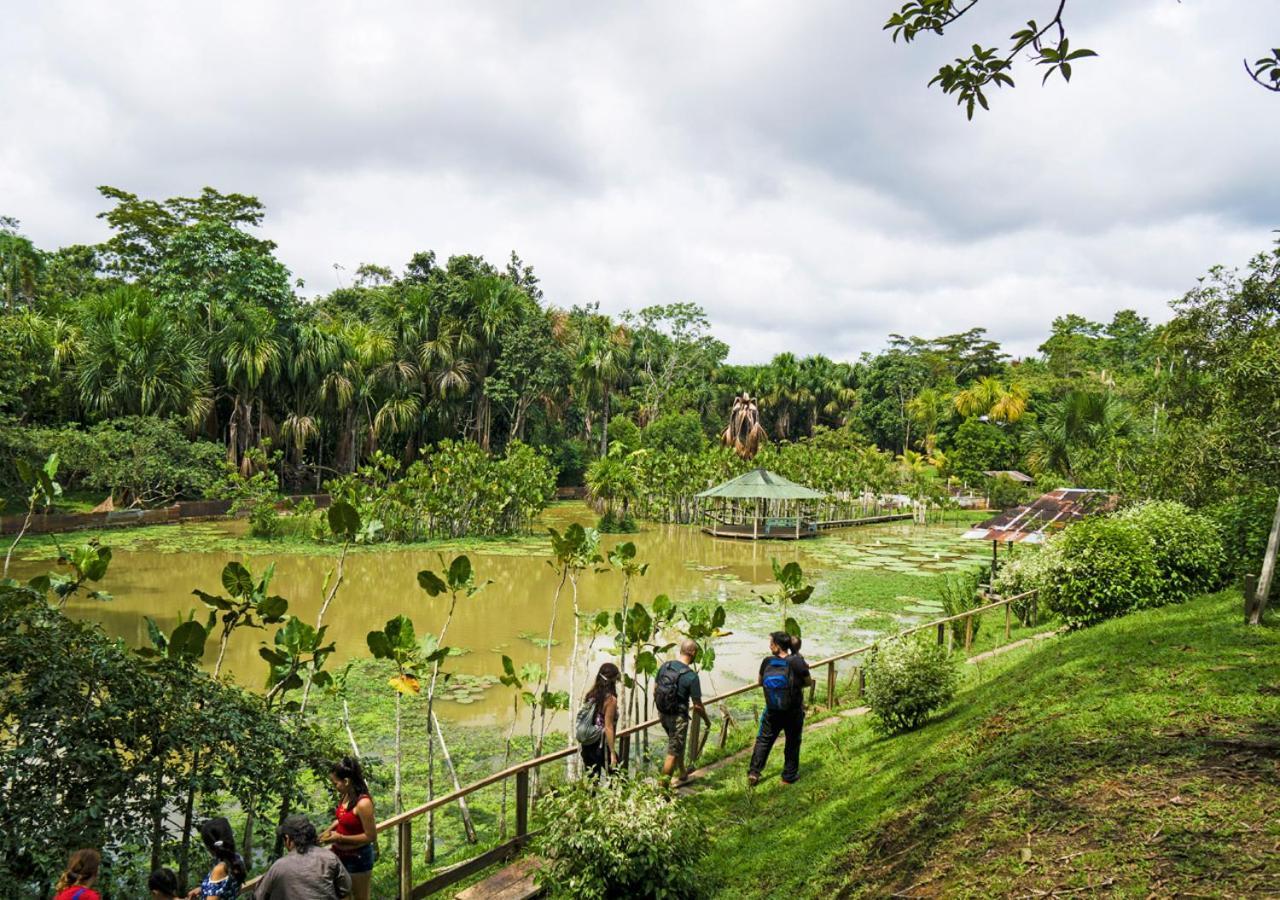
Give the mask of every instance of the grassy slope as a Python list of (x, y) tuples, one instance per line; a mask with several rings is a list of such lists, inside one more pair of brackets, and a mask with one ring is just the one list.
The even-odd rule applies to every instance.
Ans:
[(975, 896), (1106, 887), (1123, 897), (1187, 893), (1226, 897), (1280, 889), (1280, 680), (1280, 628), (1249, 629), (1239, 624), (1240, 596), (1229, 591), (1177, 607), (1148, 611), (991, 660), (975, 671), (957, 701), (942, 717), (915, 733), (888, 738), (877, 737), (862, 719), (807, 734), (800, 784), (785, 788), (778, 783), (779, 747), (761, 786), (749, 793), (737, 764), (716, 775), (691, 801), (714, 823), (706, 878), (720, 896), (932, 895)]

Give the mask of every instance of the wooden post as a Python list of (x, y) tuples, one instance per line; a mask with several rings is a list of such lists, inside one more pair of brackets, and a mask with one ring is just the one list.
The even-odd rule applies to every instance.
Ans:
[(954, 630), (949, 627), (946, 630), (946, 645), (948, 654), (953, 653), (954, 641)]
[(966, 625), (965, 630), (965, 650), (966, 654), (970, 652), (972, 646), (973, 636), (973, 615), (968, 615), (965, 620)]
[(516, 838), (521, 839), (526, 838), (528, 831), (529, 791), (529, 773), (527, 769), (522, 769), (516, 773), (516, 789), (515, 793), (516, 815)]
[(937, 624), (937, 642), (941, 647), (945, 642), (945, 638), (946, 628), (945, 624)]
[(626, 733), (619, 738), (619, 761), (622, 768), (625, 769), (629, 768), (631, 735)]
[(722, 751), (726, 746), (728, 733), (731, 722), (731, 717), (726, 706), (723, 707), (724, 716), (722, 722), (720, 737), (718, 746)]
[(1278, 499), (1277, 506), (1257, 587), (1251, 613), (1246, 623), (1253, 625), (1259, 625), (1268, 602), (1270, 589), (1276, 566), (1277, 551), (1280, 550), (1280, 499)]
[(836, 704), (836, 672), (834, 661), (828, 664), (827, 679), (827, 708), (833, 708)]
[(866, 685), (866, 675), (865, 668), (861, 665), (857, 667), (857, 695), (860, 700), (865, 695)]
[(993, 539), (992, 544), (991, 578), (993, 585), (996, 574), (997, 568), (997, 558), (998, 542)]
[(397, 825), (397, 846), (398, 888), (400, 900), (408, 900), (412, 897), (413, 887), (412, 863), (413, 859), (412, 830), (412, 819), (407, 819)]
[(1243, 599), (1244, 617), (1247, 624), (1251, 619), (1254, 605), (1256, 601), (1258, 582), (1258, 576), (1250, 574), (1244, 576), (1243, 585)]
[(1005, 642), (1009, 641), (1011, 634), (1011, 603), (1005, 603)]
[(688, 742), (687, 750), (685, 754), (686, 768), (691, 767), (697, 762), (701, 725), (702, 723), (701, 716), (695, 714), (692, 718), (689, 725)]

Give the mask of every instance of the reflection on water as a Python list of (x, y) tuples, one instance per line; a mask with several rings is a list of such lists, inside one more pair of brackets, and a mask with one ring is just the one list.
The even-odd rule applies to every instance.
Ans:
[[(168, 553), (151, 550), (119, 550), (102, 587), (115, 597), (111, 602), (73, 602), (67, 612), (100, 622), (106, 631), (135, 647), (147, 643), (145, 615), (155, 619), (167, 632), (190, 608), (206, 614), (191, 589), (224, 594), (219, 575), (225, 563), (243, 559), (256, 577), (273, 560), (277, 568), (271, 589), (289, 600), (291, 613), (314, 623), (327, 573), (335, 565), (335, 558), (282, 553), (247, 558), (223, 552)], [(911, 530), (897, 527), (843, 533), (811, 542), (758, 542), (714, 539), (691, 527), (648, 525), (637, 535), (604, 537), (606, 549), (621, 540), (633, 540), (649, 570), (633, 589), (633, 599), (647, 604), (661, 592), (678, 602), (750, 597), (751, 586), (771, 583), (771, 558), (799, 561), (812, 576), (821, 564), (832, 565), (830, 550), (843, 544)], [(470, 554), (478, 579), (492, 582), (473, 598), (460, 600), (445, 643), (469, 651), (450, 660), (449, 669), (458, 674), (498, 675), (501, 654), (510, 655), (517, 665), (543, 661), (550, 609), (557, 579), (549, 564), (549, 540), (543, 556), (521, 556), (476, 552)], [(338, 645), (330, 669), (339, 668), (349, 658), (367, 656), (366, 634), (398, 614), (410, 616), (420, 634), (441, 628), (448, 599), (429, 598), (416, 584), (418, 570), (441, 567), (435, 551), (395, 550), (349, 554), (345, 582), (327, 614), (328, 634)], [(719, 660), (710, 687), (723, 688), (754, 676), (770, 620), (764, 610), (746, 606), (731, 616), (727, 626), (736, 633), (718, 646)], [(232, 638), (224, 668), (242, 685), (259, 689), (267, 669), (257, 652), (273, 631), (241, 629)], [(585, 572), (579, 587), (582, 612), (618, 607), (623, 577), (618, 572)], [(506, 691), (486, 691), (468, 704), (446, 703), (441, 710), (453, 721), (487, 722), (508, 709)], [(571, 596), (567, 585), (561, 600), (552, 658), (557, 686), (568, 686), (567, 662), (572, 638)], [(574, 521), (589, 523), (593, 517), (583, 505), (561, 505), (548, 511), (543, 524), (561, 528)], [(48, 569), (47, 564), (25, 562), (12, 573), (20, 579)], [(218, 642), (209, 640), (205, 664), (212, 665)], [(824, 648), (817, 643), (805, 649), (812, 659)], [(604, 659), (598, 648), (584, 668)]]

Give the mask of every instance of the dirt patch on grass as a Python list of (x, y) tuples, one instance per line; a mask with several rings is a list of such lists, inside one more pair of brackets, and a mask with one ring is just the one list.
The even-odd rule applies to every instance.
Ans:
[(839, 864), (839, 896), (968, 897), (1008, 896), (1241, 897), (1280, 893), (1280, 766), (1272, 750), (1273, 729), (1258, 729), (1236, 739), (1207, 735), (1207, 753), (1179, 759), (1160, 753), (1150, 763), (1119, 771), (1106, 766), (1044, 785), (973, 789), (958, 799), (954, 779), (939, 779), (923, 794), (928, 799), (882, 823), (873, 837), (853, 847)]

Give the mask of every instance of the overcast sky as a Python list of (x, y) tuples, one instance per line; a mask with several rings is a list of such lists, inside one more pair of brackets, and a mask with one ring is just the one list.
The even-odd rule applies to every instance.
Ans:
[(350, 272), (367, 260), (399, 269), (415, 250), (480, 253), (500, 264), (514, 248), (536, 270), (556, 306), (597, 301), (608, 311), (685, 300), (702, 304), (737, 362), (761, 361), (784, 349), (845, 359), (882, 347), (889, 332), (934, 336), (983, 325), (1014, 354), (1033, 353), (1056, 315), (1071, 311), (1102, 319), (1127, 306), (1158, 320), (1212, 263), (1242, 264), (1269, 244), (1280, 219), (1280, 99), (1247, 81), (1240, 59), (1262, 57), (1280, 36), (1277, 0), (1073, 0), (1067, 7), (1070, 41), (1102, 55), (1077, 65), (1072, 84), (1049, 83), (1023, 64), (1016, 89), (993, 94), (993, 111), (968, 123), (952, 99), (924, 86), (936, 68), (975, 40), (1000, 42), (1030, 16), (1051, 17), (1051, 0), (985, 0), (954, 35), (895, 46), (880, 26), (900, 0), (810, 2), (466, 3), (57, 3), (5, 3), (0, 50), (0, 208), (43, 248), (103, 239), (97, 184), (111, 184), (152, 198), (194, 194), (203, 186), (258, 195), (269, 208), (264, 231), (310, 295), (336, 287), (334, 262)]

